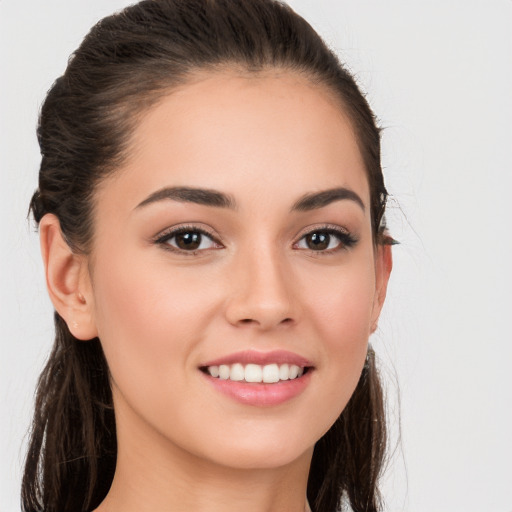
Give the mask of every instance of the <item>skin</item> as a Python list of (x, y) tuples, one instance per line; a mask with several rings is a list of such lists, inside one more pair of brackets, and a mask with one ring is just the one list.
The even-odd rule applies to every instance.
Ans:
[[(315, 442), (326, 432), (347, 404), (361, 373), (371, 332), (375, 329), (384, 298), (391, 265), (390, 247), (375, 247), (371, 231), (368, 184), (362, 160), (350, 122), (329, 92), (299, 76), (284, 72), (250, 77), (234, 74), (208, 75), (166, 96), (144, 116), (133, 134), (128, 157), (122, 167), (97, 190), (95, 206), (95, 232), (92, 252), (88, 256), (72, 254), (62, 239), (56, 217), (46, 215), (40, 226), (48, 286), (54, 305), (78, 339), (100, 338), (110, 368), (118, 432), (118, 463), (112, 488), (98, 511), (303, 511), (309, 466)], [(233, 401), (208, 384), (198, 366), (206, 362), (247, 348), (263, 352), (280, 349), (294, 352), (314, 363), (309, 384), (301, 394), (278, 406), (257, 407)], [(165, 199), (138, 206), (163, 187), (195, 187), (220, 191), (236, 201), (236, 209)], [(168, 228), (182, 225), (202, 228), (212, 234), (197, 251), (169, 250), (176, 239), (155, 243)], [(293, 206), (304, 195), (341, 187), (352, 190), (363, 202), (341, 199), (308, 211), (292, 211)], [(349, 247), (332, 235), (330, 249), (321, 252), (309, 249), (304, 234), (325, 231), (325, 224), (347, 231), (357, 242)]]

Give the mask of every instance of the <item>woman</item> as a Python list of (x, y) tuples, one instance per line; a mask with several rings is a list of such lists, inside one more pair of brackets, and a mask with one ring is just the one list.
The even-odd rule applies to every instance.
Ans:
[(39, 228), (49, 294), (55, 307), (56, 341), (39, 384), (33, 428), (22, 489), (24, 510), (122, 512), (149, 510), (333, 511), (348, 503), (355, 512), (379, 510), (378, 480), (385, 449), (385, 424), (381, 388), (368, 338), (377, 325), (391, 268), (391, 251), (383, 220), (386, 196), (380, 163), (379, 133), (371, 110), (353, 80), (311, 27), (288, 7), (272, 0), (159, 0), (141, 2), (96, 24), (73, 56), (64, 75), (55, 82), (42, 108), (38, 132), (42, 156), (39, 185), (30, 206)]

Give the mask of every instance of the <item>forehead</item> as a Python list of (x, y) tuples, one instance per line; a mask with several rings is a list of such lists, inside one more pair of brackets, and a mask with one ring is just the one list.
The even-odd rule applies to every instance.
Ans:
[[(364, 166), (352, 125), (339, 101), (326, 87), (315, 84), (305, 77), (290, 72), (278, 71), (256, 74), (219, 73), (195, 76), (193, 80), (164, 96), (140, 118), (131, 137), (125, 162), (114, 180), (124, 201), (135, 206), (146, 195), (162, 187), (187, 186), (217, 189), (237, 195), (249, 192), (264, 197), (285, 200), (308, 192), (343, 186), (352, 188), (368, 202), (368, 188)], [(110, 187), (108, 180), (99, 195), (107, 192)]]

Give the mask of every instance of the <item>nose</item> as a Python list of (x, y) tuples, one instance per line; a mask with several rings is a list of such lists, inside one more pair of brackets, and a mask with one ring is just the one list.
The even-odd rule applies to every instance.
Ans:
[(226, 317), (229, 323), (238, 327), (251, 326), (263, 331), (270, 330), (279, 326), (295, 324), (298, 320), (299, 311), (297, 296), (293, 292), (294, 283), (291, 271), (284, 258), (275, 252), (264, 250), (253, 250), (251, 253), (239, 258), (230, 276), (231, 284), (231, 294), (226, 307)]

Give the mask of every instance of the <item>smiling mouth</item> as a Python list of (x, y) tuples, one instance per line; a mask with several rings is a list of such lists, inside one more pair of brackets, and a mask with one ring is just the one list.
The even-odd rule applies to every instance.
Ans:
[(200, 367), (201, 371), (216, 379), (233, 381), (237, 382), (273, 384), (298, 379), (310, 371), (311, 367), (304, 367), (293, 364), (278, 364), (276, 363), (263, 365), (234, 363), (230, 365), (225, 364)]

